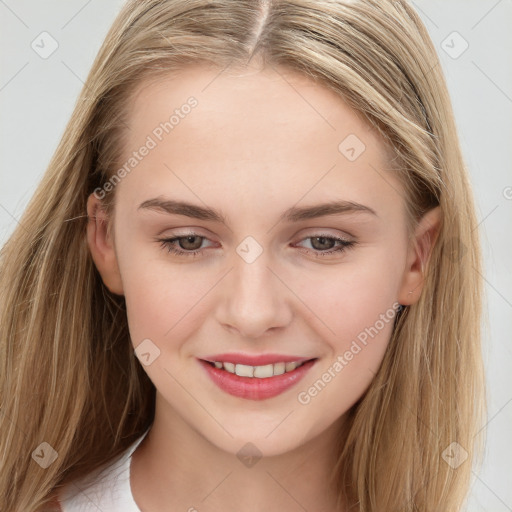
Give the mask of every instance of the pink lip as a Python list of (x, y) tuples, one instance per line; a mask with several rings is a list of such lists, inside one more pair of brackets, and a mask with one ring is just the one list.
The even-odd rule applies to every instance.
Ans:
[[(262, 379), (258, 378), (242, 377), (231, 373), (223, 369), (218, 369), (212, 364), (201, 359), (197, 359), (206, 371), (211, 380), (221, 389), (227, 393), (240, 398), (259, 401), (274, 397), (282, 393), (290, 388), (300, 381), (315, 363), (316, 359), (310, 360), (306, 362), (299, 367), (292, 371), (279, 375)], [(221, 358), (220, 361), (231, 362), (226, 360)], [(305, 358), (297, 358), (296, 360)]]
[(224, 353), (204, 357), (200, 359), (212, 362), (227, 362), (235, 364), (242, 364), (252, 366), (260, 366), (282, 362), (301, 362), (306, 361), (312, 358), (289, 355), (273, 354), (265, 354), (255, 355), (239, 353)]

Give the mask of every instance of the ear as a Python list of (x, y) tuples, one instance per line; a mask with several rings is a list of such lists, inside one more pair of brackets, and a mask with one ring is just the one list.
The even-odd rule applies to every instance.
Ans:
[(441, 223), (441, 211), (439, 206), (428, 211), (420, 220), (410, 241), (407, 259), (402, 282), (399, 291), (398, 302), (402, 305), (411, 305), (419, 300), (424, 283), (424, 276), (433, 248), (438, 236)]
[(99, 272), (106, 287), (113, 293), (119, 295), (124, 295), (121, 277), (119, 270), (112, 236), (107, 229), (108, 223), (108, 218), (101, 201), (92, 193), (89, 197), (87, 203), (88, 224), (87, 227), (87, 240), (93, 260)]

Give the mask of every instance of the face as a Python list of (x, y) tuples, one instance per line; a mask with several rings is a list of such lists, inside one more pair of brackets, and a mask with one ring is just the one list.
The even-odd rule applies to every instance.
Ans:
[[(184, 423), (224, 450), (234, 453), (248, 440), (266, 455), (276, 455), (294, 449), (338, 423), (369, 386), (380, 365), (391, 335), (397, 301), (406, 304), (415, 285), (402, 185), (387, 167), (389, 154), (378, 135), (333, 92), (292, 71), (248, 68), (237, 73), (191, 66), (163, 80), (140, 87), (130, 106), (125, 172), (117, 185), (112, 239), (99, 246), (90, 234), (91, 250), (105, 282), (113, 292), (125, 294), (132, 345), (157, 390), (157, 409), (178, 415)], [(214, 361), (236, 364), (234, 376), (227, 366), (214, 368)], [(308, 361), (295, 370), (285, 361)], [(242, 376), (252, 370), (260, 377)], [(91, 195), (89, 208), (97, 201)]]

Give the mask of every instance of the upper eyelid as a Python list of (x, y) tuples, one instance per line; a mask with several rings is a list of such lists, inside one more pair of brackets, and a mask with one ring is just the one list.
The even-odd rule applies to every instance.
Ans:
[[(338, 254), (342, 255), (353, 247), (359, 245), (358, 239), (348, 240), (342, 237), (318, 233), (316, 238), (324, 237), (332, 240), (339, 245), (324, 251), (320, 250), (305, 248), (306, 252), (320, 258), (334, 257)], [(184, 249), (174, 246), (179, 239), (189, 236), (193, 236), (209, 240), (209, 238), (196, 234), (186, 234), (167, 238), (157, 239), (164, 247), (173, 245), (174, 248), (167, 247), (167, 250), (179, 256), (187, 256), (191, 257), (196, 255), (206, 256), (205, 251), (208, 247), (201, 247), (197, 249), (191, 250)], [(315, 238), (315, 234), (309, 234), (311, 235), (301, 237), (294, 245), (300, 242)]]
[[(346, 242), (356, 243), (357, 241), (356, 237), (347, 233), (343, 234), (336, 233), (336, 234), (324, 232), (321, 228), (317, 228), (318, 230), (311, 233), (307, 233), (300, 235), (295, 243), (303, 241), (312, 238), (319, 237), (323, 237), (333, 239), (340, 239)], [(190, 232), (181, 233), (173, 234), (159, 238), (160, 241), (173, 241), (177, 240), (191, 236), (202, 238), (207, 240), (213, 242), (208, 235), (203, 235), (199, 232), (195, 232), (191, 230)]]

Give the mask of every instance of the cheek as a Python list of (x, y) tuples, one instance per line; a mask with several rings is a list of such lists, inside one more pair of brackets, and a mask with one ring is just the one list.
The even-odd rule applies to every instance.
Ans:
[(349, 297), (340, 299), (337, 306), (324, 311), (326, 321), (335, 334), (324, 335), (323, 341), (329, 350), (324, 350), (325, 356), (319, 362), (317, 370), (302, 383), (297, 391), (296, 399), (305, 414), (322, 419), (314, 428), (316, 434), (349, 410), (365, 393), (376, 376), (389, 344), (397, 311), (397, 303), (393, 303), (385, 294), (377, 295), (374, 288), (372, 294), (358, 290)]
[(341, 265), (329, 275), (316, 275), (315, 286), (311, 286), (311, 276), (302, 278), (301, 297), (315, 311), (315, 317), (311, 317), (310, 325), (315, 325), (319, 336), (325, 344), (323, 364), (311, 379), (301, 386), (302, 398), (298, 395), (298, 402), (304, 405), (314, 401), (320, 408), (334, 406), (332, 413), (333, 418), (347, 410), (361, 397), (378, 371), (391, 337), (398, 306), (396, 301), (398, 285), (400, 281), (402, 260), (400, 254), (396, 252), (391, 258), (383, 249), (361, 260), (345, 265)]
[(142, 340), (148, 338), (154, 341), (162, 349), (171, 339), (180, 339), (197, 326), (197, 315), (202, 314), (201, 300), (215, 283), (215, 276), (192, 271), (193, 265), (172, 264), (166, 261), (167, 255), (164, 249), (154, 247), (146, 242), (147, 248), (142, 243), (140, 248), (136, 248), (137, 242), (132, 242), (130, 251), (125, 251), (119, 259), (119, 266), (122, 277), (127, 311), (128, 322), (133, 345), (137, 346)]
[(296, 277), (294, 289), (303, 302), (311, 308), (316, 315), (319, 325), (323, 323), (322, 337), (330, 340), (332, 346), (337, 349), (342, 349), (348, 341), (357, 337), (365, 328), (373, 326), (379, 319), (382, 314), (390, 315), (389, 310), (396, 303), (401, 276), (402, 258), (396, 252), (391, 258), (384, 249), (376, 249), (359, 258), (354, 258), (326, 270), (300, 273), (300, 277)]

